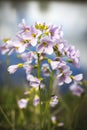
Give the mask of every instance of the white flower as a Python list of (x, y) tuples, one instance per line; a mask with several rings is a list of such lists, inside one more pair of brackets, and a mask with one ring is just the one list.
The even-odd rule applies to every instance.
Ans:
[(15, 73), (17, 71), (18, 65), (12, 65), (8, 67), (8, 72), (11, 74)]
[(58, 102), (58, 97), (55, 95), (51, 97), (50, 104), (51, 107), (55, 107), (56, 104), (57, 106)]
[(28, 101), (27, 99), (20, 99), (19, 101), (18, 99), (18, 104), (19, 108), (21, 108), (22, 109), (27, 107)]
[(20, 68), (24, 66), (22, 65), (24, 64), (20, 63), (16, 65), (12, 65), (8, 67), (8, 72), (11, 74), (15, 73), (19, 67)]
[(40, 100), (38, 95), (35, 95), (33, 102), (33, 105), (36, 106), (39, 104)]
[(76, 82), (70, 86), (70, 89), (74, 95), (78, 96), (82, 96), (80, 95), (84, 92), (83, 88), (80, 87), (80, 84), (79, 86)]

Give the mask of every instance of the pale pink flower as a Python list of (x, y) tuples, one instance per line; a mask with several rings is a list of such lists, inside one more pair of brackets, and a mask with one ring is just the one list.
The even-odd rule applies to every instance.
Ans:
[(41, 69), (45, 77), (46, 76), (50, 76), (50, 68), (48, 64), (46, 63), (43, 64)]
[(18, 101), (18, 105), (20, 109), (26, 108), (28, 103), (28, 100), (23, 98), (19, 100)]
[(77, 82), (81, 81), (83, 78), (83, 74), (78, 74), (74, 76), (73, 75), (73, 80)]
[(58, 123), (56, 121), (56, 116), (51, 116), (51, 120), (53, 124), (54, 124)]
[(75, 81), (74, 84), (71, 85), (69, 89), (70, 89), (73, 94), (77, 96), (82, 96), (80, 95), (84, 92), (83, 88), (80, 87), (80, 85), (78, 85)]
[(51, 107), (55, 107), (58, 103), (58, 97), (55, 95), (51, 97), (50, 104)]
[(32, 65), (27, 62), (26, 61), (23, 65), (23, 69), (24, 68), (27, 75), (29, 75), (32, 71), (34, 67), (32, 66), (34, 65)]
[(49, 28), (50, 35), (52, 39), (61, 39), (63, 36), (62, 26), (61, 25), (57, 27), (57, 26), (50, 25)]
[(40, 100), (38, 95), (35, 95), (33, 102), (33, 105), (36, 106), (39, 104)]
[(17, 71), (18, 67), (18, 65), (12, 65), (8, 67), (8, 72), (11, 74), (15, 73)]
[(34, 77), (34, 76), (29, 74), (28, 76), (27, 74), (27, 80), (31, 82), (29, 83), (30, 85), (31, 86), (35, 88), (39, 87), (41, 81), (36, 77)]
[(8, 51), (9, 53), (9, 48), (7, 48), (5, 44), (1, 46), (0, 47), (0, 51), (2, 55), (3, 53), (3, 55), (7, 53)]
[(16, 65), (12, 65), (8, 67), (8, 72), (11, 74), (15, 73), (19, 67), (20, 68), (24, 66), (22, 65), (24, 64), (20, 63)]
[(52, 61), (51, 59), (50, 63), (53, 70), (59, 69), (58, 68), (58, 66), (60, 62), (58, 61)]
[(65, 65), (61, 66), (62, 67), (58, 70), (61, 72), (57, 74), (58, 84), (59, 85), (61, 86), (62, 85), (65, 83), (69, 84), (72, 80), (71, 77), (72, 71), (71, 71), (69, 66)]
[(24, 33), (29, 32), (30, 28), (30, 27), (26, 25), (25, 19), (22, 19), (22, 22), (18, 25), (21, 30), (19, 33), (22, 34), (20, 33)]
[(64, 123), (63, 122), (59, 122), (58, 125), (59, 127), (63, 127), (64, 125)]
[(37, 52), (40, 53), (44, 53), (50, 55), (53, 53), (53, 43), (50, 39), (46, 38), (42, 38), (44, 39), (41, 39), (40, 44), (38, 44), (37, 48)]

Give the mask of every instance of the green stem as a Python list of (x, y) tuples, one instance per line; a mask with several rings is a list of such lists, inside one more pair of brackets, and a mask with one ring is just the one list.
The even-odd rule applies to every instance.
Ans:
[(38, 54), (37, 53), (38, 57), (38, 78), (40, 78), (40, 55)]
[(15, 110), (12, 110), (11, 114), (12, 116), (13, 128), (12, 130), (15, 130)]
[[(54, 71), (52, 71), (50, 75), (50, 82), (48, 90), (48, 99), (46, 99), (50, 101), (52, 91), (53, 81)], [(47, 106), (47, 110), (48, 122), (48, 130), (52, 129), (51, 128), (51, 119), (50, 106), (48, 102)]]
[[(8, 68), (10, 61), (10, 60), (7, 54), (6, 55), (6, 68)], [(7, 72), (6, 74), (6, 82), (7, 86), (9, 82), (9, 76)]]
[(3, 110), (1, 106), (0, 105), (0, 110), (3, 115), (5, 119), (12, 128), (13, 128), (13, 125), (12, 124)]
[(50, 75), (50, 83), (49, 87), (50, 85), (49, 92), (49, 97), (52, 92), (53, 82), (54, 75), (54, 71), (52, 71)]
[[(41, 104), (41, 93), (40, 84), (39, 87), (39, 91), (40, 103), (40, 130), (42, 130), (42, 117)], [(38, 58), (38, 80), (40, 77), (40, 72), (41, 74), (40, 69), (40, 56), (41, 55), (37, 54)]]

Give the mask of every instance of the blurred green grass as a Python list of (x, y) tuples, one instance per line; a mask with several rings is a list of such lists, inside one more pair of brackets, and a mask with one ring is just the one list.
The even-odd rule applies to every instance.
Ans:
[[(38, 122), (38, 112), (35, 116), (34, 112), (34, 109), (31, 104), (29, 104), (27, 109), (22, 109), (24, 110), (19, 109), (17, 104), (17, 100), (23, 98), (24, 96), (24, 94), (25, 88), (13, 88), (3, 87), (5, 88), (0, 88), (0, 108), (1, 106), (0, 113), (0, 130), (36, 130), (40, 129), (38, 127), (39, 120)], [(56, 115), (58, 123), (59, 122), (64, 122), (64, 126), (63, 127), (53, 126), (52, 124), (52, 130), (87, 130), (87, 98), (86, 94), (84, 94), (80, 97), (73, 96), (70, 92), (68, 92), (62, 96), (62, 98), (57, 106), (51, 110), (51, 113), (54, 115)], [(1, 110), (1, 108), (6, 115), (12, 124), (13, 127), (11, 127), (6, 119), (3, 114)]]

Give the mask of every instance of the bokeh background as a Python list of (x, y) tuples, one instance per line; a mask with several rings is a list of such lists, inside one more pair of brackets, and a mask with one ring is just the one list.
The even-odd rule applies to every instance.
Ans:
[[(61, 24), (63, 26), (64, 38), (65, 39), (69, 42), (69, 44), (75, 45), (76, 49), (79, 49), (81, 58), (80, 63), (80, 68), (78, 69), (72, 68), (72, 69), (75, 74), (78, 73), (83, 73), (84, 75), (84, 79), (87, 80), (87, 4), (86, 0), (34, 0), (36, 1), (30, 0), (17, 0), (19, 1), (13, 0), (0, 0), (0, 44), (2, 43), (2, 39), (5, 38), (10, 37), (14, 37), (16, 33), (18, 30), (18, 25), (24, 17), (24, 20), (25, 18), (27, 24), (30, 25), (34, 24), (37, 21), (42, 22), (51, 23), (54, 25), (59, 25)], [(15, 53), (13, 54), (9, 57), (6, 55), (1, 55), (1, 52), (0, 55), (0, 130), (33, 130), (38, 130), (38, 125), (36, 124), (39, 120), (38, 119), (38, 115), (34, 113), (35, 111), (33, 110), (35, 110), (33, 106), (29, 104), (27, 109), (25, 110), (20, 110), (17, 104), (18, 99), (24, 98), (24, 91), (29, 88), (27, 88), (28, 84), (26, 80), (25, 74), (23, 70), (18, 70), (15, 74), (11, 75), (7, 72), (7, 67), (11, 64), (16, 64), (22, 61), (21, 60), (17, 58)], [(52, 109), (51, 114), (56, 113), (56, 115), (58, 122), (63, 122), (64, 124), (63, 128), (56, 126), (52, 125), (52, 126), (51, 130), (87, 130), (87, 81), (83, 85), (85, 91), (84, 92), (81, 96), (81, 97), (74, 96), (70, 91), (66, 91), (67, 87), (65, 86), (61, 87), (61, 89), (60, 93), (57, 93), (61, 96), (62, 101), (58, 103), (58, 105), (56, 108)], [(12, 125), (12, 128), (9, 124), (8, 119), (9, 119)], [(55, 91), (57, 92), (56, 88)]]

